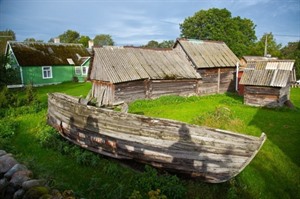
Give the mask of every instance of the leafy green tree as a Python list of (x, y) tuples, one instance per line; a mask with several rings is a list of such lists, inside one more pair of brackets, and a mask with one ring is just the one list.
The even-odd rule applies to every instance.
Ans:
[(172, 40), (165, 40), (160, 43), (159, 44), (159, 48), (172, 48), (174, 46), (175, 42)]
[(224, 41), (234, 53), (238, 56), (242, 56), (248, 54), (251, 47), (254, 43), (256, 39), (255, 32), (255, 24), (249, 19), (243, 19), (239, 17), (232, 17), (231, 12), (226, 9), (221, 9), (214, 8), (207, 10), (201, 10), (197, 12), (191, 17), (186, 18), (182, 24), (180, 24), (181, 33), (181, 37), (204, 40), (213, 40)]
[(58, 36), (60, 38), (60, 42), (63, 43), (78, 43), (79, 37), (80, 39), (80, 34), (77, 32), (72, 30), (68, 30), (66, 31), (62, 34)]
[(112, 35), (106, 34), (99, 34), (101, 35), (96, 35), (94, 39), (94, 46), (113, 46), (114, 44), (114, 42), (111, 36)]
[(286, 46), (281, 49), (282, 57), (282, 58), (287, 59), (294, 59), (295, 61), (294, 68), (295, 66), (296, 72), (296, 76), (297, 80), (300, 79), (300, 41), (296, 42), (289, 42), (287, 46)]
[(165, 40), (160, 43), (154, 40), (149, 41), (146, 45), (142, 46), (142, 47), (149, 48), (172, 48), (174, 44), (174, 41), (172, 40)]
[(43, 40), (37, 40), (34, 38), (27, 38), (23, 41), (26, 42), (43, 42)]
[(250, 55), (263, 56), (265, 56), (265, 48), (266, 38), (267, 40), (267, 54), (271, 55), (273, 57), (280, 57), (281, 55), (281, 54), (280, 50), (282, 46), (281, 44), (277, 44), (275, 39), (272, 33), (265, 33), (261, 38), (260, 40), (256, 42), (254, 46), (252, 48), (250, 52)]
[(144, 46), (142, 47), (149, 48), (159, 48), (159, 42), (155, 41), (156, 40), (152, 40), (150, 41)]
[(37, 41), (33, 38), (27, 38), (23, 41), (26, 42), (35, 42)]
[(90, 39), (91, 40), (89, 36), (87, 36), (81, 35), (78, 41), (78, 43), (83, 44), (83, 46), (88, 47), (88, 43)]
[(5, 52), (7, 41), (12, 41), (16, 40), (16, 37), (14, 31), (10, 30), (2, 30), (4, 31), (0, 31), (0, 56), (4, 54), (5, 54)]

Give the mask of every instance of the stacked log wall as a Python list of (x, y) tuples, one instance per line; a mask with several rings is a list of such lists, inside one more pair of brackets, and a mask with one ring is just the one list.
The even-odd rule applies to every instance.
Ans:
[(176, 95), (183, 96), (196, 95), (197, 89), (197, 80), (153, 80), (150, 82), (149, 89), (150, 87), (149, 94), (149, 98), (155, 98), (159, 97), (163, 95)]
[(122, 101), (129, 102), (138, 99), (145, 99), (146, 95), (145, 94), (146, 90), (144, 89), (147, 88), (147, 81), (145, 80), (140, 80), (136, 81), (126, 82), (115, 84), (115, 101)]
[(234, 92), (235, 90), (235, 68), (233, 67), (229, 68), (227, 67), (225, 68), (211, 68), (199, 69), (197, 70), (199, 74), (200, 74), (202, 78), (202, 82), (199, 84), (198, 93), (200, 95), (206, 95), (220, 93), (230, 92)]
[(244, 96), (244, 103), (248, 105), (257, 106), (278, 107), (283, 105), (287, 98), (287, 96), (288, 88), (270, 87), (255, 86), (245, 85)]

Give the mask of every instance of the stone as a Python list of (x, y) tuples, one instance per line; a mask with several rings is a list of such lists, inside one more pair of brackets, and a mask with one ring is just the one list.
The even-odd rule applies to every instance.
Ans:
[(0, 156), (4, 156), (3, 155), (7, 154), (6, 151), (2, 150), (0, 150)]
[(17, 161), (13, 158), (11, 154), (6, 154), (2, 156), (0, 156), (0, 174), (4, 174), (5, 173), (10, 169), (16, 164), (17, 164)]
[(28, 170), (26, 166), (18, 163), (16, 164), (9, 170), (5, 173), (4, 177), (8, 179), (10, 179), (15, 172), (23, 170)]
[(5, 190), (8, 185), (8, 182), (6, 178), (2, 178), (1, 180), (0, 178), (0, 197)]
[(53, 196), (49, 194), (45, 194), (43, 195), (38, 199), (53, 199)]
[(48, 188), (44, 187), (33, 187), (27, 191), (24, 196), (23, 199), (38, 199), (42, 196), (49, 193), (49, 192)]
[(1, 199), (12, 199), (15, 193), (15, 192), (19, 189), (14, 186), (10, 185), (8, 185), (5, 190), (5, 191), (2, 196), (3, 198)]
[(24, 182), (30, 180), (32, 176), (32, 172), (29, 170), (20, 170), (22, 171), (18, 171), (14, 173), (10, 181), (8, 182), (11, 184), (17, 187), (21, 187)]
[(24, 190), (28, 190), (33, 187), (40, 186), (44, 186), (46, 184), (46, 180), (40, 179), (33, 179), (23, 182), (22, 187)]
[(22, 199), (25, 193), (25, 190), (21, 189), (20, 189), (16, 191), (13, 196), (13, 199)]

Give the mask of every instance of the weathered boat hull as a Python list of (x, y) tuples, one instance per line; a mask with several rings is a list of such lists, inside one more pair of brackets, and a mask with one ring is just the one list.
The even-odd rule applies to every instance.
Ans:
[(202, 178), (205, 182), (217, 183), (224, 182), (235, 176), (239, 173), (247, 166), (257, 153), (263, 144), (266, 138), (264, 132), (260, 138), (231, 132), (222, 130), (192, 125), (172, 120), (148, 117), (139, 115), (124, 113), (114, 111), (85, 105), (78, 103), (79, 99), (62, 94), (55, 93), (48, 95), (48, 123), (59, 131), (61, 135), (70, 141), (86, 149), (111, 157), (121, 159), (131, 159), (157, 167)]

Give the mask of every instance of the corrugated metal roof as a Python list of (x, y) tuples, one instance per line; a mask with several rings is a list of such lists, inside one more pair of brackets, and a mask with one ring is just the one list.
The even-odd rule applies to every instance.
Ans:
[(94, 54), (93, 65), (91, 70), (90, 79), (106, 81), (114, 83), (143, 79), (172, 79), (201, 78), (201, 77), (187, 60), (182, 52), (171, 50), (153, 50), (137, 48), (104, 47), (102, 48), (94, 48)]
[(175, 44), (174, 47), (175, 49), (179, 44), (191, 60), (196, 66), (196, 68), (202, 68), (223, 67), (234, 67), (239, 60), (236, 56), (229, 48), (224, 42), (204, 41), (198, 40), (182, 39), (178, 39)]
[(243, 73), (240, 83), (240, 84), (247, 85), (263, 86), (280, 87), (284, 87), (288, 84), (291, 72), (292, 71), (286, 70), (277, 70), (279, 69), (273, 70), (274, 69), (259, 70), (246, 69)]
[(18, 62), (22, 66), (44, 66), (51, 65), (49, 66), (60, 65), (68, 65), (72, 64), (68, 61), (72, 60), (75, 65), (81, 65), (90, 55), (86, 48), (81, 44), (71, 44), (53, 43), (31, 42), (11, 42), (11, 41), (7, 43), (11, 48)]

